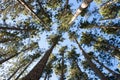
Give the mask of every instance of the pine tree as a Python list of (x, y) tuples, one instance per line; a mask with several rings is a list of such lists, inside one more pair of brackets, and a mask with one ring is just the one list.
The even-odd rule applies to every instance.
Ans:
[[(119, 25), (120, 27), (120, 1), (118, 0), (61, 0), (0, 0), (0, 73), (0, 80), (12, 79), (32, 80), (37, 80), (41, 79), (48, 80), (54, 77), (53, 74), (56, 73), (59, 77), (60, 80), (90, 80), (96, 79), (107, 80), (119, 80), (120, 72), (119, 64), (120, 56), (119, 51), (120, 53), (120, 42), (119, 38), (120, 30)], [(32, 65), (32, 63), (38, 61), (37, 65)], [(31, 67), (31, 70), (27, 69)]]
[(58, 35), (53, 35), (55, 36), (51, 36), (50, 39), (51, 37), (50, 42), (52, 45), (45, 53), (43, 57), (31, 71), (22, 79), (24, 80), (28, 80), (28, 79), (32, 80), (37, 79), (35, 80), (39, 80), (43, 72), (43, 70), (45, 67), (49, 57), (52, 52), (52, 51), (60, 39), (60, 36)]

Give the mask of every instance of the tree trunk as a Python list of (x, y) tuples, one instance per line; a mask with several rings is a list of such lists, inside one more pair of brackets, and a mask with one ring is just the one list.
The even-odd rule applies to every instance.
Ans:
[(28, 63), (28, 64), (23, 70), (16, 78), (15, 80), (18, 80), (19, 78), (29, 66), (33, 61), (33, 60)]
[(44, 24), (46, 23), (33, 11), (29, 6), (28, 6), (24, 0), (16, 0), (21, 4), (29, 11), (40, 21), (45, 28), (46, 29), (50, 28)]
[(68, 5), (69, 1), (70, 0), (66, 0), (66, 2), (64, 8), (66, 10), (67, 10), (69, 3)]
[(115, 76), (115, 77), (120, 79), (120, 74), (117, 73), (107, 67), (102, 63), (98, 61), (98, 60), (93, 57), (92, 59), (98, 63), (107, 70)]
[(14, 54), (9, 57), (5, 59), (0, 60), (0, 64), (4, 63), (5, 62), (14, 57), (20, 54), (21, 53), (17, 53), (15, 54)]
[[(87, 80), (85, 75), (83, 75), (83, 72), (81, 70), (78, 64), (77, 61), (75, 61), (75, 64), (79, 71), (79, 74), (80, 76), (78, 77), (79, 79), (78, 80)], [(86, 73), (87, 77), (89, 76)], [(81, 75), (82, 74), (82, 75)]]
[(8, 38), (9, 39), (6, 38), (1, 40), (0, 39), (0, 43), (3, 43), (11, 41), (15, 41), (15, 38), (10, 39)]
[(51, 20), (49, 14), (48, 16), (48, 12), (47, 14), (46, 12), (41, 4), (40, 0), (37, 0), (38, 3), (40, 7), (42, 13), (50, 20)]
[(82, 72), (76, 60), (75, 62), (76, 66), (78, 69), (81, 74)]
[(77, 69), (78, 67), (79, 73), (80, 77), (79, 75), (78, 80), (82, 80), (82, 78), (80, 78), (85, 76), (81, 76), (82, 72), (83, 73), (80, 68), (76, 60), (75, 62)]
[(24, 66), (24, 64), (23, 64), (19, 66), (14, 72), (7, 80), (9, 80), (16, 74), (18, 70)]
[(62, 53), (62, 67), (60, 80), (64, 80), (64, 53)]
[(83, 10), (84, 9), (88, 7), (88, 5), (94, 0), (84, 0), (80, 6), (77, 10), (76, 12), (69, 23), (70, 26), (79, 15)]
[(35, 30), (33, 29), (22, 29), (14, 27), (0, 27), (0, 30), (13, 30), (22, 31), (26, 31)]
[(50, 49), (47, 50), (43, 57), (36, 65), (26, 76), (21, 79), (23, 80), (39, 80), (43, 72), (44, 68), (45, 67), (49, 57), (52, 51), (56, 44), (56, 43), (52, 45)]
[(50, 76), (48, 74), (47, 80), (51, 79), (50, 78)]
[(18, 55), (22, 52), (23, 52), (32, 48), (34, 46), (30, 46), (32, 47), (29, 47), (15, 54), (14, 54), (7, 58), (0, 60), (0, 64), (4, 63), (5, 62), (14, 57)]
[(87, 62), (90, 66), (91, 68), (97, 75), (101, 80), (108, 80), (104, 75), (96, 66), (91, 60), (89, 56), (87, 54), (82, 48), (75, 37), (74, 38), (79, 48), (82, 52), (83, 55), (87, 61)]
[(46, 80), (48, 76), (46, 72), (44, 80)]

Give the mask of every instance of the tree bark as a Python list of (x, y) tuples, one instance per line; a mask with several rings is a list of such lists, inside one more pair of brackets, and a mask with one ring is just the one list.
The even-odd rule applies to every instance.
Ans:
[(80, 73), (82, 73), (82, 72), (76, 60), (75, 63)]
[(41, 22), (45, 29), (49, 29), (49, 27), (45, 25), (45, 22), (32, 10), (27, 4), (24, 0), (16, 0), (21, 4), (29, 11)]
[(33, 60), (29, 62), (29, 63), (23, 70), (16, 78), (15, 80), (18, 80), (19, 78), (24, 72), (30, 65), (33, 61)]
[(61, 76), (60, 80), (64, 80), (64, 53), (62, 53), (62, 65)]
[(5, 62), (14, 57), (18, 55), (22, 52), (23, 52), (32, 48), (34, 46), (30, 46), (32, 47), (29, 47), (15, 54), (14, 54), (7, 58), (0, 60), (0, 64), (4, 63)]
[(87, 61), (87, 62), (90, 66), (91, 68), (97, 75), (101, 80), (108, 80), (104, 75), (96, 66), (91, 60), (90, 58), (80, 45), (75, 37), (74, 38), (79, 48), (82, 52), (83, 55)]
[(4, 63), (5, 62), (14, 57), (20, 54), (21, 53), (17, 53), (15, 54), (14, 54), (9, 57), (5, 59), (0, 60), (0, 64)]
[(98, 63), (107, 70), (115, 76), (115, 77), (120, 79), (120, 74), (117, 73), (107, 67), (102, 63), (98, 61), (98, 60), (93, 57), (92, 59)]
[(40, 7), (42, 13), (50, 20), (51, 20), (50, 17), (46, 12), (42, 6), (40, 0), (37, 0), (38, 3)]
[(0, 27), (0, 30), (13, 30), (22, 31), (26, 31), (35, 30), (33, 29), (22, 29), (14, 27)]
[(12, 39), (7, 38), (9, 39), (5, 38), (1, 40), (0, 39), (0, 43), (3, 43), (11, 41), (15, 41), (15, 38), (10, 38)]
[(23, 68), (23, 64), (19, 66), (14, 72), (7, 80), (10, 80), (17, 72), (22, 66)]
[(46, 80), (48, 76), (46, 72), (44, 80)]
[(23, 80), (39, 80), (42, 74), (47, 62), (50, 55), (53, 49), (56, 45), (58, 43), (56, 43), (52, 45), (50, 49), (47, 50), (43, 57), (36, 65), (26, 76), (21, 79)]
[[(82, 72), (83, 73), (80, 68), (77, 62), (78, 61), (75, 61), (76, 67), (77, 67), (79, 71), (79, 75), (80, 75), (78, 78), (78, 80), (82, 80), (81, 77)], [(83, 76), (82, 76), (83, 78), (85, 77)]]
[(68, 7), (69, 0), (66, 0), (66, 2), (64, 8), (66, 11)]

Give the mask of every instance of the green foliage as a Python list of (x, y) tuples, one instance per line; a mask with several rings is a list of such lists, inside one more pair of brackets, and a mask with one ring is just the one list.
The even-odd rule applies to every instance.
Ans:
[(114, 49), (111, 54), (116, 57), (116, 58), (120, 60), (120, 51), (118, 49)]
[[(118, 4), (120, 4), (120, 0), (111, 0), (113, 1), (106, 0), (73, 0), (18, 0), (4, 0), (0, 1), (0, 37), (0, 59), (1, 63), (0, 68), (1, 73), (0, 76), (6, 77), (6, 75), (10, 75), (21, 65), (23, 65), (18, 72), (14, 76), (12, 79), (18, 75), (31, 60), (39, 59), (41, 60), (43, 56), (42, 57), (44, 50), (48, 47), (49, 49), (49, 46), (43, 43), (45, 37), (45, 41), (51, 46), (57, 45), (54, 52), (51, 52), (49, 59), (44, 58), (42, 59), (46, 61), (46, 65), (44, 69), (42, 69), (44, 73), (41, 75), (43, 75), (47, 74), (47, 78), (52, 77), (53, 72), (60, 76), (61, 76), (62, 73), (65, 79), (66, 78), (69, 80), (83, 80), (96, 79), (96, 75), (90, 74), (89, 71), (90, 65), (88, 65), (89, 60), (93, 60), (95, 59), (92, 59), (97, 57), (99, 61), (103, 63), (107, 66), (107, 64), (110, 64), (110, 67), (116, 67), (117, 69), (116, 65), (112, 65), (113, 59), (117, 61), (118, 60), (119, 62), (120, 58), (120, 47), (119, 36), (120, 32), (118, 27), (120, 26), (119, 24), (120, 8)], [(77, 5), (82, 6), (80, 5), (84, 2), (89, 5), (86, 9), (81, 9), (82, 12), (78, 15), (77, 16), (76, 15), (77, 19), (71, 26), (69, 23), (78, 8)], [(74, 41), (78, 40), (76, 39), (80, 39), (80, 44), (85, 52), (90, 48), (91, 52), (88, 53), (89, 57), (86, 61), (82, 58), (86, 55), (84, 55), (79, 52), (77, 48), (81, 46), (77, 46)], [(97, 68), (102, 72), (104, 73), (104, 69), (100, 68)], [(111, 76), (111, 74), (105, 73), (105, 75), (110, 76)], [(18, 1), (21, 1), (25, 4), (22, 4)], [(89, 1), (93, 1), (92, 5)], [(98, 64), (94, 64), (98, 67), (99, 67)], [(99, 9), (98, 10), (99, 5), (101, 5)], [(24, 74), (20, 77), (22, 77), (26, 74)], [(88, 16), (86, 20), (86, 15)], [(68, 78), (65, 76), (68, 75)], [(3, 79), (0, 78), (1, 80), (5, 80)], [(102, 18), (101, 20), (101, 16), (102, 14)], [(44, 28), (44, 26), (46, 27), (48, 28)], [(98, 5), (94, 4), (97, 3)], [(41, 48), (44, 47), (45, 49)], [(93, 69), (94, 67), (90, 68)], [(27, 71), (24, 72), (27, 73)], [(88, 4), (87, 1), (89, 2)], [(102, 22), (103, 24), (100, 23)], [(32, 66), (35, 64), (31, 65)], [(29, 73), (29, 68), (28, 71)], [(3, 59), (3, 63), (2, 62)]]
[(52, 44), (59, 43), (57, 42), (61, 40), (62, 41), (61, 35), (53, 34), (55, 35), (50, 35), (48, 38), (49, 45), (50, 44)]
[(68, 59), (72, 59), (72, 60), (76, 61), (79, 56), (80, 55), (76, 53), (75, 48), (74, 48), (70, 51), (68, 51), (67, 55), (68, 53)]
[(111, 34), (118, 34), (116, 33), (120, 30), (116, 28), (117, 29), (111, 28), (105, 28), (101, 29), (106, 33)]
[(101, 4), (102, 2), (102, 0), (95, 0), (95, 1), (97, 4)]
[(69, 11), (60, 11), (57, 16), (58, 21), (59, 19), (59, 24), (60, 24), (58, 28), (60, 31), (68, 31), (70, 27), (69, 28), (69, 24), (68, 24), (72, 16), (72, 13)]
[(111, 19), (116, 17), (117, 15), (118, 10), (119, 10), (115, 3), (114, 2), (110, 3), (112, 1), (108, 1), (108, 3), (107, 3), (100, 8), (100, 14), (102, 14), (104, 18), (105, 19), (109, 19), (110, 18)]
[(61, 6), (62, 2), (62, 0), (47, 0), (47, 6), (53, 9), (57, 9), (56, 8)]
[(82, 33), (81, 42), (80, 40), (81, 44), (90, 45), (92, 41), (94, 41), (93, 35), (85, 33)]
[(67, 48), (67, 46), (63, 46), (60, 50), (59, 48), (59, 51), (61, 55), (65, 53), (65, 51)]
[(63, 66), (59, 63), (55, 66), (55, 70), (54, 70), (57, 75), (61, 75), (61, 72), (63, 68), (64, 70), (63, 69), (64, 73), (67, 71), (67, 65), (65, 65), (62, 67)]
[(87, 61), (82, 61), (82, 65), (84, 66), (84, 70), (85, 69), (89, 68), (89, 63), (88, 65)]
[(95, 26), (91, 24), (87, 21), (83, 22), (81, 22), (80, 25), (81, 25), (80, 28), (91, 28)]

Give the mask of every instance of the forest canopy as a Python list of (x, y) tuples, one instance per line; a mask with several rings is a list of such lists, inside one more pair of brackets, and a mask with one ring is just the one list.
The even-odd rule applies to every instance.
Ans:
[(120, 80), (120, 0), (0, 0), (0, 73), (0, 80)]

